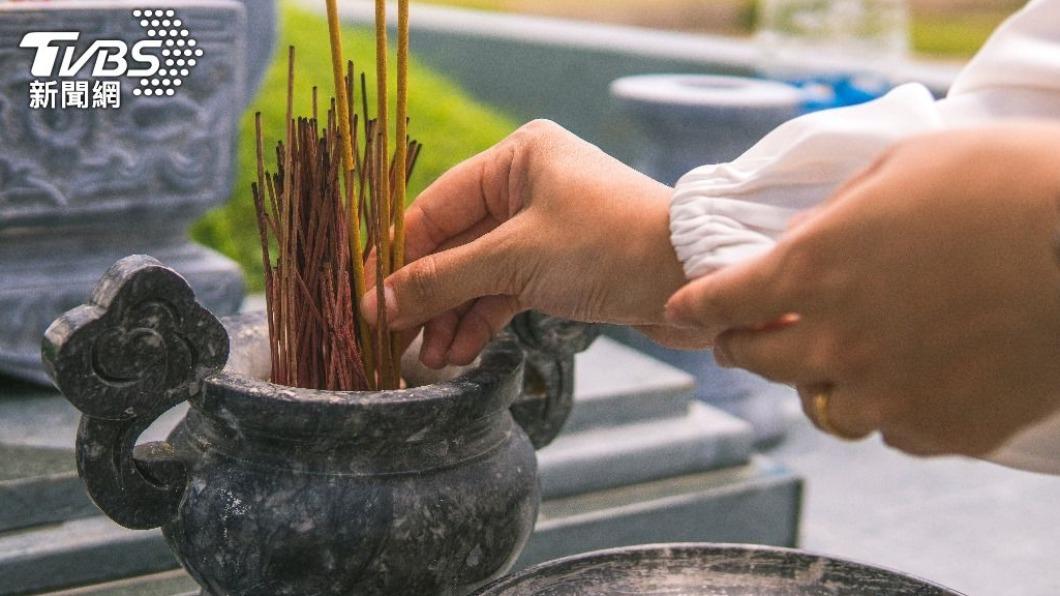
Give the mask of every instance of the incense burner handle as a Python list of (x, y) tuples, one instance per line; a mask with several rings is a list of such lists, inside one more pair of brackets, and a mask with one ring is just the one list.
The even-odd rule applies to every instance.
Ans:
[(529, 436), (535, 448), (540, 449), (551, 443), (562, 429), (574, 405), (574, 356), (588, 348), (600, 333), (596, 326), (556, 318), (532, 311), (519, 314), (508, 327), (522, 346), (526, 354), (523, 391), (510, 409), (514, 418)]
[(42, 356), (47, 372), (61, 392), (83, 414), (77, 436), (76, 452), (79, 473), (91, 498), (106, 515), (126, 528), (145, 529), (161, 526), (174, 518), (187, 485), (187, 466), (169, 443), (158, 442), (135, 446), (139, 435), (164, 412), (199, 392), (205, 378), (221, 370), (228, 358), (229, 337), (219, 321), (197, 302), (190, 286), (180, 275), (149, 256), (135, 255), (118, 261), (101, 278), (88, 303), (72, 309), (53, 322), (44, 335)]

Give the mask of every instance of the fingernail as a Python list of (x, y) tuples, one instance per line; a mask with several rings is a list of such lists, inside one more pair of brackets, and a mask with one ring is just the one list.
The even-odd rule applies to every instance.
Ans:
[(695, 328), (700, 326), (697, 321), (687, 316), (680, 307), (672, 303), (668, 302), (664, 308), (664, 315), (667, 323), (674, 327), (683, 328)]

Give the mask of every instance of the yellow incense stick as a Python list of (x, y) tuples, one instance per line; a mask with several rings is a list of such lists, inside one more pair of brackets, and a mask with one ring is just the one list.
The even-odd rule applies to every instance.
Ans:
[[(396, 189), (393, 214), (394, 228), (392, 270), (397, 271), (405, 265), (405, 236), (404, 219), (405, 205), (407, 198), (408, 122), (408, 72), (409, 50), (409, 0), (398, 0), (397, 84), (396, 113), (395, 181)], [(396, 367), (401, 358), (399, 340), (395, 335), (391, 340), (392, 350), (391, 357)]]
[(404, 212), (407, 189), (408, 129), (408, 72), (409, 50), (409, 0), (399, 0), (397, 66), (396, 135), (396, 198), (394, 206), (394, 252), (393, 266), (394, 270), (400, 269), (405, 263), (405, 245)]
[[(355, 169), (355, 165), (349, 109), (349, 101), (344, 80), (340, 25), (336, 0), (326, 0), (326, 5), (332, 60), (332, 66), (340, 133), (342, 140), (342, 152), (344, 180), (347, 200), (347, 210), (351, 261), (353, 266), (354, 291), (357, 301), (367, 292), (364, 266), (361, 256), (360, 219), (359, 206), (354, 189), (353, 173)], [(369, 330), (357, 308), (358, 330), (361, 340), (366, 370), (374, 370), (374, 357), (372, 351)]]

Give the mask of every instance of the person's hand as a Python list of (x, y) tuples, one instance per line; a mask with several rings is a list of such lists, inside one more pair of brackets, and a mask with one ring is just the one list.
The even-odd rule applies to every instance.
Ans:
[(888, 444), (916, 454), (986, 455), (1024, 427), (1060, 409), (1060, 264), (1055, 243), (1060, 217), (1060, 126), (1038, 124), (931, 135), (902, 143), (838, 193), (834, 199), (795, 226), (769, 255), (698, 280), (677, 293), (667, 306), (674, 321), (712, 331), (730, 329), (717, 338), (716, 356), (724, 365), (743, 367), (773, 380), (799, 386), (807, 414), (821, 422), (812, 394), (829, 390), (826, 415), (831, 430), (854, 438), (879, 430)]
[[(385, 280), (387, 322), (392, 330), (409, 330), (425, 324), (421, 360), (430, 367), (469, 363), (515, 314), (530, 309), (579, 321), (639, 325), (655, 339), (683, 345), (694, 342), (693, 333), (667, 329), (663, 307), (668, 297), (686, 281), (669, 239), (668, 207), (672, 189), (630, 169), (552, 122), (538, 121), (525, 126), (497, 146), (457, 166), (424, 191), (405, 214), (407, 265)], [(362, 311), (371, 324), (376, 324), (377, 303), (374, 291), (362, 298)]]

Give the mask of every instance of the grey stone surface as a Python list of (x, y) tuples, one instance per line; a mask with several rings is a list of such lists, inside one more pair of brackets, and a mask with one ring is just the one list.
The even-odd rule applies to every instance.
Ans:
[(222, 370), (229, 356), (228, 332), (215, 316), (196, 302), (192, 289), (183, 278), (151, 257), (136, 255), (119, 260), (104, 273), (87, 303), (64, 313), (47, 328), (42, 343), (42, 359), (46, 370), (64, 397), (83, 413), (76, 442), (77, 469), (91, 497), (104, 513), (125, 527), (144, 530), (170, 522), (183, 499), (188, 478), (188, 463), (165, 441), (135, 445), (140, 434), (162, 414), (199, 393), (205, 378)]
[(58, 522), (98, 514), (97, 510), (85, 493), (76, 472), (72, 452), (66, 449), (14, 446), (0, 443), (0, 532)]
[(610, 547), (670, 541), (757, 543), (784, 546), (793, 546), (797, 538), (800, 506), (801, 482), (784, 468), (757, 456), (751, 463), (726, 469), (671, 478), (547, 501), (542, 504), (535, 533), (516, 565), (517, 569), (560, 557)]
[(575, 400), (569, 423), (556, 441), (538, 453), (543, 495), (547, 498), (573, 495), (743, 464), (753, 455), (753, 431), (747, 423), (694, 400), (695, 385), (691, 376), (673, 367), (648, 357), (607, 337), (602, 337), (587, 351), (577, 357), (578, 374), (575, 385)]
[(703, 404), (689, 403), (682, 416), (561, 435), (553, 444), (538, 453), (543, 495), (547, 498), (566, 496), (743, 464), (747, 462), (753, 452), (753, 435), (747, 423)]
[[(814, 551), (897, 569), (938, 582), (971, 595), (1048, 596), (1060, 593), (1060, 566), (1055, 565), (1055, 552), (1060, 545), (1056, 530), (1060, 525), (1060, 479), (1007, 469), (991, 464), (951, 458), (924, 461), (897, 453), (876, 440), (850, 445), (821, 435), (797, 415), (798, 404), (792, 398), (787, 405), (795, 422), (782, 445), (767, 454), (806, 480), (800, 546)], [(29, 419), (18, 434), (34, 437), (35, 444), (73, 445), (73, 429), (51, 427), (65, 409), (75, 421), (77, 412), (58, 396), (31, 387), (18, 394), (32, 393), (53, 407), (34, 406), (46, 423), (37, 426)], [(743, 517), (758, 529), (747, 539), (728, 533), (713, 536), (711, 529), (731, 518), (725, 509), (713, 511), (714, 518), (693, 517), (703, 527), (689, 540), (747, 540), (767, 534), (775, 523), (749, 513)], [(0, 377), (0, 433), (10, 433), (12, 387), (21, 385)], [(53, 558), (42, 570), (55, 574), (70, 565), (66, 559)], [(744, 500), (738, 495), (727, 502), (738, 512)], [(68, 536), (62, 531), (50, 535), (53, 541), (64, 541)], [(540, 517), (539, 528), (549, 528), (548, 519)], [(0, 562), (11, 554), (0, 550)], [(117, 533), (131, 532), (112, 525)], [(75, 566), (78, 557), (68, 552)], [(110, 559), (99, 566), (110, 568)]]
[(136, 531), (123, 529), (104, 517), (98, 516), (66, 522), (29, 531), (0, 534), (0, 595), (30, 593), (173, 569), (177, 563), (158, 531)]
[[(98, 39), (115, 38), (134, 43), (146, 35), (131, 13), (134, 6), (123, 1), (84, 6), (33, 0), (0, 5), (0, 157), (0, 280), (0, 371), (45, 384), (39, 361), (39, 338), (48, 323), (61, 313), (84, 301), (100, 271), (118, 258), (133, 253), (150, 253), (166, 260), (189, 279), (209, 308), (222, 315), (237, 310), (243, 294), (242, 274), (234, 263), (213, 252), (189, 243), (184, 230), (196, 217), (227, 198), (232, 184), (236, 125), (247, 99), (245, 11), (241, 3), (229, 0), (177, 1), (165, 5), (175, 10), (204, 52), (172, 97), (133, 96), (136, 79), (123, 79), (120, 109), (30, 109), (28, 92), (34, 53), (18, 46), (26, 31), (63, 30), (80, 31), (79, 52)], [(259, 23), (258, 37), (271, 40)], [(272, 14), (263, 10), (255, 22)]]
[(779, 406), (783, 398), (795, 394), (790, 387), (770, 383), (757, 376), (742, 370), (724, 369), (716, 365), (710, 351), (685, 351), (668, 349), (656, 344), (631, 328), (610, 326), (604, 328), (604, 334), (650, 356), (686, 372), (694, 377), (696, 385), (696, 395), (701, 400), (749, 422), (753, 428), (756, 442), (761, 446), (767, 446), (781, 440), (786, 429), (786, 420)]
[(60, 591), (48, 592), (48, 596), (198, 596), (199, 588), (192, 578), (180, 569), (166, 572), (130, 578)]
[(695, 392), (694, 378), (678, 369), (643, 355), (606, 337), (602, 337), (589, 350), (576, 357), (578, 373), (575, 379), (575, 405), (564, 428), (565, 435), (600, 428), (607, 428), (629, 423), (680, 417), (687, 415), (690, 398)]
[(89, 500), (77, 475), (72, 447), (78, 418), (76, 411), (53, 392), (0, 377), (0, 532), (97, 514), (98, 512)]

